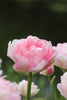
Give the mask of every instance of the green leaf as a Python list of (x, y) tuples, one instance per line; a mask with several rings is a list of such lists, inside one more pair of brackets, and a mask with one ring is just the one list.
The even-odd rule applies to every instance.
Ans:
[(54, 75), (51, 80), (50, 84), (53, 84), (54, 80), (55, 80), (56, 76)]
[(52, 65), (55, 61), (55, 60), (54, 58), (51, 63)]

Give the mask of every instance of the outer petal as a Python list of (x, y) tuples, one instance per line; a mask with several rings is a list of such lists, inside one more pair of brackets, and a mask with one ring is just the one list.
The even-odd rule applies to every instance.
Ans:
[(59, 82), (59, 84), (57, 84), (57, 87), (61, 94), (61, 95), (65, 96), (63, 95), (64, 93), (64, 91), (62, 86)]
[(37, 72), (43, 69), (46, 63), (44, 62), (46, 61), (42, 61), (40, 64), (36, 65), (33, 61), (30, 60), (30, 62), (28, 59), (25, 59), (21, 60), (21, 61), (14, 64), (13, 66), (14, 70), (22, 72), (28, 71), (26, 72)]

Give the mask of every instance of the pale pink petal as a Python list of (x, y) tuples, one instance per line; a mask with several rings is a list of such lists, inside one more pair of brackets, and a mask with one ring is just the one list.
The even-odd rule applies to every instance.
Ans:
[(61, 77), (61, 83), (58, 83), (57, 86), (58, 90), (59, 90), (61, 95), (65, 97), (67, 100), (67, 72), (65, 72)]
[[(18, 90), (19, 90), (22, 96), (27, 96), (27, 90), (28, 82), (25, 80), (21, 80), (23, 81), (19, 82), (18, 86)], [(32, 96), (36, 95), (39, 91), (38, 86), (33, 83), (35, 82), (32, 82), (31, 87), (31, 96)]]
[(10, 83), (12, 82), (6, 80), (2, 78), (0, 78), (0, 100), (21, 100), (20, 93), (18, 90), (18, 89), (14, 83)]
[(55, 48), (57, 51), (57, 55), (55, 59), (55, 65), (61, 68), (66, 69), (67, 69), (67, 43), (58, 43), (56, 47)]

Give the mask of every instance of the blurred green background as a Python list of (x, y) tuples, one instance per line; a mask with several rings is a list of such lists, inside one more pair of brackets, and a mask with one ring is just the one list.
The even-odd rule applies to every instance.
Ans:
[[(35, 35), (41, 38), (52, 41), (52, 44), (55, 45), (60, 42), (67, 42), (67, 0), (0, 0), (0, 57), (3, 59), (2, 68), (4, 70), (4, 74), (8, 75), (7, 78), (8, 79), (12, 81), (14, 81), (18, 82), (23, 79), (28, 79), (24, 76), (18, 75), (17, 73), (13, 71), (12, 66), (14, 62), (12, 62), (12, 60), (7, 57), (7, 52), (8, 42), (11, 40), (16, 39), (25, 38), (29, 35)], [(34, 76), (33, 78), (33, 82), (34, 80), (36, 84), (38, 84), (41, 90), (37, 96), (38, 97), (44, 97), (50, 99), (50, 98), (54, 100), (53, 92), (50, 87), (48, 83), (47, 77), (42, 76), (38, 75)], [(60, 76), (63, 73), (57, 68), (56, 67), (57, 74), (59, 77), (56, 78), (55, 84), (60, 81)], [(56, 75), (56, 72), (55, 73)]]

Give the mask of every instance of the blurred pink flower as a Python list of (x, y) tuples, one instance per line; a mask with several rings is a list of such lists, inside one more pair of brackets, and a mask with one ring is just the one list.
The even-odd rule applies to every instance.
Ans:
[(2, 72), (4, 71), (0, 70), (0, 76), (4, 73)]
[[(18, 86), (18, 90), (19, 90), (22, 96), (27, 96), (27, 88), (28, 82), (25, 80), (21, 80), (23, 81), (19, 82)], [(39, 91), (38, 86), (33, 83), (35, 82), (32, 82), (31, 87), (31, 96), (32, 96), (36, 95)]]
[(63, 97), (64, 96), (67, 100), (67, 73), (66, 71), (63, 75), (62, 77), (61, 75), (61, 83), (59, 83), (58, 82), (57, 87)]
[[(3, 72), (4, 71), (0, 69), (0, 78), (5, 78), (6, 76), (7, 75), (2, 76)], [(0, 57), (0, 67), (1, 69), (2, 60)]]
[(55, 48), (57, 51), (57, 55), (55, 59), (55, 65), (61, 68), (67, 69), (67, 43), (61, 43), (63, 44), (59, 43)]
[(16, 87), (15, 83), (12, 83), (4, 79), (0, 78), (0, 100), (21, 100), (20, 94), (17, 87)]
[(47, 68), (51, 63), (51, 62), (56, 55), (56, 50), (54, 50), (50, 41), (49, 42), (45, 40), (41, 39), (37, 38), (39, 37), (33, 36), (29, 36), (25, 39), (16, 40), (18, 39), (16, 39), (12, 41), (12, 42), (11, 44), (11, 40), (8, 45), (8, 49), (7, 56), (11, 58), (15, 63), (13, 66), (14, 70), (16, 70), (18, 72), (24, 73), (24, 75), (26, 71), (26, 73), (29, 72), (38, 72), (42, 70)]
[(0, 57), (0, 67), (1, 69), (2, 60)]

